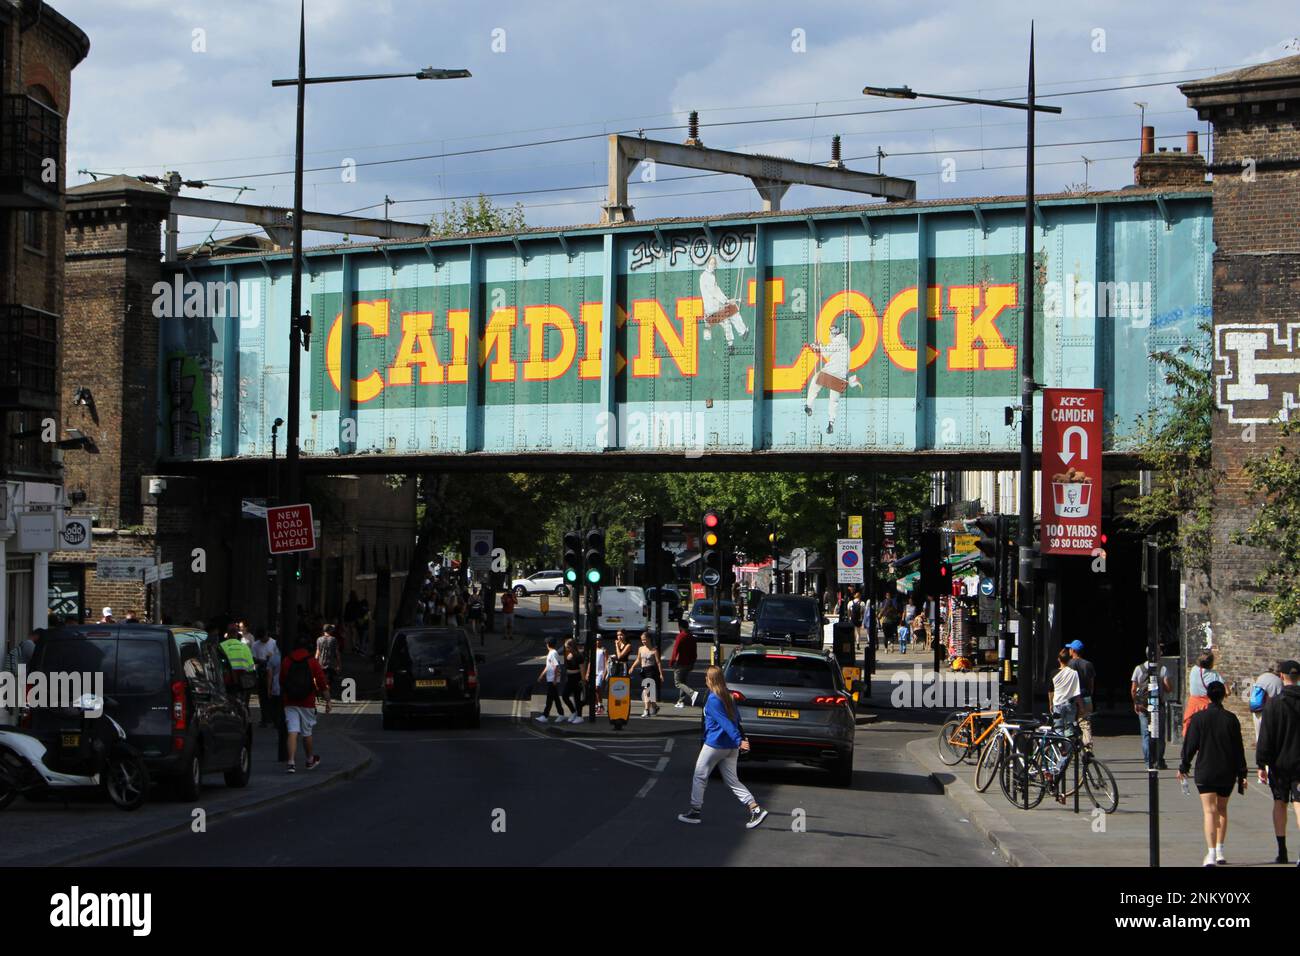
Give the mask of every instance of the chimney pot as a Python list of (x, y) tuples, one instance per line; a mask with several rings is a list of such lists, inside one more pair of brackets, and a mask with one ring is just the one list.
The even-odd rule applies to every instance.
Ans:
[(1141, 133), (1141, 144), (1140, 151), (1143, 155), (1155, 152), (1155, 131), (1153, 126), (1143, 126)]
[(1186, 152), (1190, 154), (1199, 154), (1199, 139), (1197, 131), (1188, 131), (1186, 135)]

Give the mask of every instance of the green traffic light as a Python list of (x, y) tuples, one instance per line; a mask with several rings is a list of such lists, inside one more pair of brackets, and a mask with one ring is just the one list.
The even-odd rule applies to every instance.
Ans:
[(586, 576), (587, 582), (594, 585), (600, 583), (602, 575), (600, 569), (596, 568), (591, 568), (587, 570)]
[(571, 584), (576, 583), (578, 575), (576, 568), (571, 567), (566, 569), (564, 576), (567, 583)]

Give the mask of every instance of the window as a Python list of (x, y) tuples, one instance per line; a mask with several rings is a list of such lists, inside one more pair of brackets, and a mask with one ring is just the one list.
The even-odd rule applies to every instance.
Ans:
[(120, 694), (149, 694), (163, 690), (166, 686), (169, 673), (166, 644), (160, 640), (123, 640), (119, 642), (118, 653), (116, 692)]
[(781, 657), (757, 655), (746, 655), (733, 661), (727, 669), (725, 678), (728, 683), (741, 684), (747, 683), (788, 687), (819, 689), (835, 689), (837, 685), (832, 670), (826, 661), (797, 657)]
[(25, 210), (23, 214), (23, 242), (25, 247), (31, 250), (44, 252), (46, 247), (45, 236), (47, 224), (46, 215), (43, 211), (35, 210)]
[(205, 682), (209, 680), (206, 667), (202, 644), (205, 635), (191, 632), (187, 633), (175, 634), (174, 639), (178, 652), (180, 663), (181, 672), (188, 680)]

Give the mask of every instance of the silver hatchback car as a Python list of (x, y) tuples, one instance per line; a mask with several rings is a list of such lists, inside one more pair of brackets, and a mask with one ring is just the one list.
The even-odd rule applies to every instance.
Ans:
[(739, 707), (740, 720), (751, 745), (746, 760), (783, 760), (830, 769), (838, 785), (851, 787), (856, 723), (853, 701), (846, 690), (840, 666), (834, 658), (820, 652), (788, 648), (745, 647), (735, 652), (729, 657), (723, 675)]

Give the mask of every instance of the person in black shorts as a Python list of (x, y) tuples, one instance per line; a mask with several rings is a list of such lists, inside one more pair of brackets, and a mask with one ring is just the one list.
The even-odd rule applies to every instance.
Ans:
[(1283, 684), (1282, 692), (1267, 702), (1261, 716), (1257, 740), (1256, 761), (1260, 783), (1269, 785), (1274, 799), (1273, 820), (1278, 853), (1275, 863), (1288, 863), (1286, 843), (1287, 803), (1291, 804), (1300, 825), (1300, 662), (1288, 660), (1279, 663), (1278, 672)]
[(1192, 762), (1196, 758), (1195, 780), (1202, 803), (1207, 851), (1202, 865), (1213, 866), (1225, 863), (1224, 848), (1228, 824), (1227, 807), (1234, 786), (1244, 794), (1248, 770), (1239, 719), (1221, 705), (1226, 692), (1222, 681), (1211, 681), (1206, 688), (1210, 704), (1191, 718), (1183, 744), (1180, 764), (1177, 776), (1180, 782), (1186, 781)]

